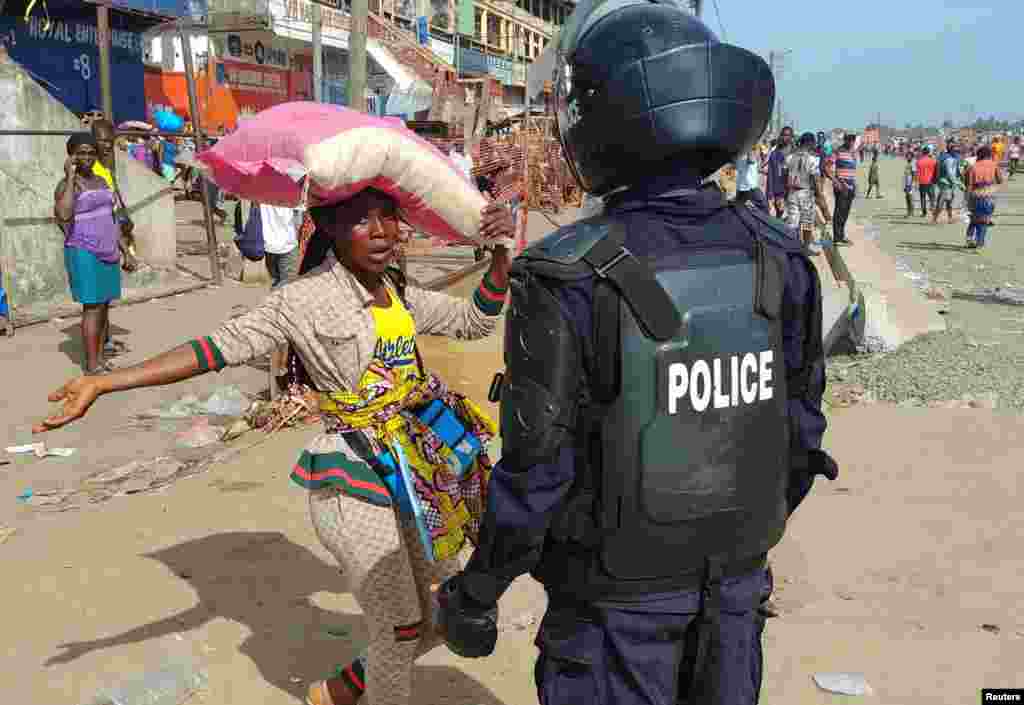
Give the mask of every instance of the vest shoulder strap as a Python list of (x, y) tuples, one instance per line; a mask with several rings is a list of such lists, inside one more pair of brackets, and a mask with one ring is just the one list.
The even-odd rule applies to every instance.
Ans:
[[(733, 211), (746, 228), (754, 243), (754, 254), (755, 274), (754, 291), (755, 295), (754, 310), (772, 320), (779, 319), (781, 315), (787, 263), (782, 255), (770, 248), (765, 244), (764, 228), (758, 225), (763, 224), (771, 228), (771, 232), (778, 233), (777, 224), (767, 217), (763, 220), (749, 208), (741, 204), (733, 204)], [(788, 238), (786, 231), (782, 230), (782, 236)]]
[(680, 328), (682, 320), (670, 297), (658, 281), (650, 267), (636, 258), (625, 246), (627, 231), (624, 223), (613, 217), (599, 215), (560, 229), (525, 251), (517, 260), (520, 265), (536, 275), (562, 281), (572, 281), (594, 276), (611, 284), (628, 305), (647, 336), (659, 341), (669, 340)]
[[(815, 368), (823, 354), (822, 329), (821, 291), (820, 278), (816, 268), (803, 247), (793, 247), (798, 243), (783, 242), (788, 254), (797, 255), (807, 270), (810, 280), (809, 305), (803, 310), (805, 339), (803, 345), (802, 366), (787, 376), (787, 391), (791, 398), (806, 397)], [(776, 261), (779, 276), (769, 275), (767, 282), (762, 274), (758, 274), (759, 282), (755, 291), (766, 293), (757, 295), (763, 301), (770, 300), (778, 303), (777, 312), (781, 310), (785, 279), (788, 263)], [(735, 207), (735, 212), (747, 226), (755, 240), (759, 240), (763, 231), (757, 227), (758, 223), (768, 227), (775, 235), (780, 233), (779, 223), (767, 216), (741, 205)], [(788, 239), (784, 229), (781, 234)]]

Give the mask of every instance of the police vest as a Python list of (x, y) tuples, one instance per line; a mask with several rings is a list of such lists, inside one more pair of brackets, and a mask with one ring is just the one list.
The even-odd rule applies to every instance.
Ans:
[[(575, 484), (563, 511), (554, 521), (536, 576), (549, 590), (584, 599), (610, 598), (700, 587), (712, 562), (726, 575), (750, 573), (762, 565), (766, 552), (782, 538), (788, 514), (786, 496), (790, 465), (790, 428), (787, 410), (788, 390), (782, 338), (781, 305), (787, 259), (767, 248), (751, 222), (749, 247), (711, 249), (697, 245), (651, 262), (642, 262), (620, 247), (626, 235), (614, 222), (593, 222), (579, 230), (576, 254), (596, 270), (594, 311), (596, 350), (587, 399), (579, 412), (576, 429), (577, 467)], [(543, 242), (532, 257), (545, 259)], [(563, 240), (558, 246), (563, 252), (574, 245)], [(603, 226), (604, 238), (593, 234)]]

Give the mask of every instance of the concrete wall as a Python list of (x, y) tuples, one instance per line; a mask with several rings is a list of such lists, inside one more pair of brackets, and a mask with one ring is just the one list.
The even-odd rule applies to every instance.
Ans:
[[(56, 185), (63, 176), (67, 136), (0, 136), (0, 246), (10, 268), (10, 298), (20, 313), (66, 302), (69, 296), (63, 257), (63, 237), (53, 217), (53, 196)], [(176, 267), (176, 225), (173, 195), (166, 182), (125, 154), (118, 159), (119, 182), (136, 227), (137, 250), (141, 259), (150, 266), (135, 274), (124, 276), (124, 288), (138, 288), (153, 284)], [(0, 50), (0, 129), (81, 130), (80, 121)]]

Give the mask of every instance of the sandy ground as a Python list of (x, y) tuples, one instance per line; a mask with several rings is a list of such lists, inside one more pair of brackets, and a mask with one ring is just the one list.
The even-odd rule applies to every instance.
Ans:
[[(18, 521), (18, 532), (0, 545), (10, 575), (0, 588), (4, 634), (0, 639), (0, 665), (6, 702), (70, 705), (86, 703), (100, 688), (162, 665), (167, 644), (179, 633), (210, 673), (209, 691), (197, 703), (295, 705), (309, 680), (324, 676), (359, 650), (364, 634), (358, 611), (335, 565), (316, 540), (308, 520), (305, 493), (288, 483), (288, 472), (309, 430), (280, 434), (228, 461), (155, 494), (132, 496), (83, 510)], [(875, 692), (870, 702), (899, 704), (976, 702), (980, 687), (1017, 687), (1024, 650), (1024, 617), (1018, 604), (1024, 573), (1018, 540), (1024, 521), (1018, 498), (1024, 447), (1020, 417), (979, 410), (906, 409), (875, 405), (838, 410), (825, 443), (843, 467), (839, 482), (820, 483), (792, 520), (788, 534), (773, 556), (782, 616), (769, 622), (765, 640), (765, 679), (762, 702), (797, 705), (856, 701), (819, 692), (810, 678), (814, 672), (863, 671)], [(544, 602), (539, 587), (525, 577), (507, 594), (501, 606), (505, 628), (493, 658), (467, 662), (440, 648), (422, 660), (416, 674), (416, 702), (425, 705), (516, 705), (535, 701), (532, 677), (534, 617)], [(482, 402), (492, 374), (501, 366), (501, 335), (474, 343), (426, 341), (424, 359), (449, 382)], [(135, 403), (127, 396), (100, 401), (113, 419)], [(42, 464), (10, 471), (24, 480)], [(33, 410), (40, 404), (15, 396)]]
[[(914, 272), (925, 275), (931, 285), (949, 294), (954, 290), (970, 291), (980, 288), (1010, 286), (1024, 288), (1024, 176), (1020, 175), (1003, 186), (997, 197), (996, 226), (989, 229), (988, 246), (982, 251), (966, 250), (965, 245), (966, 226), (957, 218), (952, 225), (942, 215), (937, 226), (920, 215), (920, 203), (915, 192), (914, 215), (907, 219), (902, 180), (904, 159), (881, 157), (880, 174), (884, 199), (864, 199), (867, 187), (867, 171), (862, 167), (858, 176), (859, 192), (853, 211), (854, 220), (872, 222), (881, 228), (880, 246), (890, 254), (905, 261)], [(951, 326), (964, 329), (979, 340), (997, 342), (1017, 350), (1024, 350), (1024, 320), (1019, 309), (951, 297), (945, 313)], [(963, 200), (961, 191), (955, 201), (958, 206)]]

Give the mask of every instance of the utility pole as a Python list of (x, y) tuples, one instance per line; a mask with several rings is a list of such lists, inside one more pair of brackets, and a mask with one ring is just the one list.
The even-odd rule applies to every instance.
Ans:
[(776, 98), (771, 125), (772, 134), (776, 135), (781, 131), (783, 118), (783, 102), (780, 82), (783, 74), (784, 64), (784, 58), (792, 52), (791, 48), (786, 50), (778, 51), (773, 50), (769, 52), (769, 65), (775, 80)]
[(349, 68), (348, 97), (349, 107), (360, 112), (366, 112), (367, 49), (368, 17), (368, 0), (351, 0), (351, 30), (349, 36)]
[[(323, 101), (323, 68), (322, 64), (323, 56), (321, 31), (322, 33), (322, 13), (321, 6), (316, 2), (311, 2), (313, 69), (313, 100), (318, 103)], [(350, 36), (350, 47), (351, 45), (351, 34)]]
[[(201, 126), (201, 120), (195, 84), (195, 76), (189, 35), (181, 23), (178, 23), (178, 33), (181, 41), (190, 111), (192, 119), (193, 130), (197, 153), (202, 151), (206, 145)], [(200, 177), (201, 185), (200, 189), (203, 207), (205, 226), (207, 236), (212, 277), (215, 285), (221, 285), (223, 275), (220, 267), (218, 245), (212, 215), (209, 190), (206, 186), (205, 178)]]
[(97, 5), (97, 19), (98, 41), (100, 64), (100, 78), (102, 109), (105, 118), (113, 123), (114, 119), (112, 102), (110, 51), (110, 39), (109, 7), (102, 3)]

